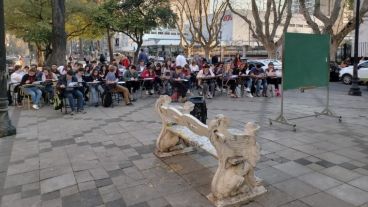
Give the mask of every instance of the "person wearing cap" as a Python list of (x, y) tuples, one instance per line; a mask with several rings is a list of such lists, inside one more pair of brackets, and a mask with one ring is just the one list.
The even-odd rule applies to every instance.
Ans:
[[(267, 93), (266, 95), (267, 89), (267, 85), (266, 74), (262, 68), (263, 67), (259, 64), (257, 64), (256, 67), (252, 68), (249, 74), (252, 80), (252, 84), (253, 82), (256, 86), (256, 96), (258, 96), (258, 97), (262, 95), (266, 97), (267, 97)], [(261, 85), (262, 87), (262, 92), (261, 89)]]
[(202, 89), (202, 93), (205, 98), (207, 96), (208, 99), (212, 99), (213, 95), (215, 91), (215, 85), (214, 81), (215, 75), (210, 68), (211, 67), (207, 64), (204, 64), (204, 65), (197, 75), (198, 83), (199, 85)]

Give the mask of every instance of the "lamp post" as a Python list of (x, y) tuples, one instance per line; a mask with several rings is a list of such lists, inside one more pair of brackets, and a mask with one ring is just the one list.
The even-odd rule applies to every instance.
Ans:
[(0, 137), (3, 137), (13, 135), (17, 132), (16, 131), (15, 127), (11, 124), (11, 120), (9, 119), (8, 110), (7, 88), (7, 78), (6, 61), (5, 40), (4, 9), (3, 0), (0, 0)]
[(355, 24), (356, 22), (355, 28), (355, 32), (354, 51), (354, 65), (353, 72), (352, 85), (349, 91), (349, 95), (356, 96), (361, 96), (362, 94), (360, 88), (358, 84), (358, 60), (358, 55), (359, 37), (359, 28), (360, 22), (359, 20), (360, 0), (356, 0), (356, 15)]

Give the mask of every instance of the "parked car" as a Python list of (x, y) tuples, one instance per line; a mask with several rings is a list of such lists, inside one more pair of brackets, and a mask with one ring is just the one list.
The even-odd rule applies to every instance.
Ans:
[(329, 66), (330, 72), (330, 81), (332, 82), (336, 82), (340, 80), (339, 76), (341, 68), (339, 66), (336, 62), (332, 61), (330, 61), (330, 68)]
[[(342, 82), (347, 85), (352, 83), (353, 71), (353, 66), (349, 66), (344, 68), (343, 68), (340, 70), (339, 77)], [(358, 64), (358, 77), (360, 82), (364, 84), (368, 84), (368, 61), (364, 61), (364, 62)]]
[(268, 65), (271, 61), (274, 65), (275, 70), (276, 68), (276, 73), (277, 77), (282, 77), (282, 66), (281, 62), (276, 60), (276, 61), (265, 59), (267, 60), (249, 60), (247, 61), (250, 68), (259, 64), (264, 70), (268, 68)]

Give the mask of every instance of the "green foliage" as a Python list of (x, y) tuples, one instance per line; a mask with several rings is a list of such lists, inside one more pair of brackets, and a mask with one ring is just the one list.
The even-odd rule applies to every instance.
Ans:
[(5, 9), (4, 7), (5, 14), (6, 30), (27, 42), (35, 43), (41, 45), (45, 45), (49, 44), (51, 37), (52, 30), (51, 25), (52, 20), (51, 19), (52, 14), (51, 7), (51, 2), (48, 0), (5, 0), (4, 3)]
[[(52, 9), (50, 0), (4, 0), (5, 12), (6, 31), (13, 34), (27, 42), (37, 44), (45, 47), (51, 43), (52, 29)], [(96, 2), (85, 0), (66, 0), (66, 27), (68, 38), (81, 37), (87, 39), (93, 39), (99, 37), (104, 33), (93, 27), (92, 12), (97, 6)]]
[(167, 0), (127, 0), (123, 1), (113, 0), (108, 0), (99, 7), (95, 13), (94, 17), (96, 24), (104, 28), (108, 28), (116, 32), (121, 32), (127, 35), (140, 46), (142, 43), (142, 38), (145, 32), (147, 32), (159, 26), (172, 26), (176, 23), (174, 21), (176, 17), (174, 13), (170, 8), (169, 1)]

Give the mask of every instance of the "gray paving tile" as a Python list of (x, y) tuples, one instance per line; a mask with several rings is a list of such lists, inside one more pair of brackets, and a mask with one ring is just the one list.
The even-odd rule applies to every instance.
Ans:
[(326, 168), (320, 172), (326, 175), (341, 181), (347, 182), (357, 178), (361, 176), (360, 174), (354, 172), (338, 166), (332, 166), (334, 167)]
[(123, 199), (120, 199), (112, 201), (105, 203), (105, 205), (107, 207), (126, 207), (126, 205)]
[(273, 166), (275, 168), (292, 176), (299, 176), (308, 173), (312, 171), (311, 169), (297, 163), (292, 161), (289, 162)]
[(79, 193), (71, 195), (70, 196), (66, 196), (62, 198), (62, 206), (73, 207), (81, 207), (81, 198)]
[(52, 178), (51, 178), (41, 181), (41, 190), (42, 194), (43, 194), (64, 188), (76, 184), (76, 181), (73, 174), (67, 174)]
[(309, 207), (311, 206), (301, 201), (297, 200), (295, 201), (293, 201), (289, 203), (279, 206), (281, 207)]
[(124, 189), (120, 190), (121, 195), (122, 195), (125, 202), (128, 206), (147, 201), (157, 198), (161, 197), (161, 194), (154, 188), (152, 184), (142, 184), (144, 185), (140, 185)]
[(103, 202), (98, 190), (96, 189), (90, 189), (92, 190), (88, 190), (80, 192), (80, 194), (82, 206), (89, 207), (94, 207), (103, 204)]
[(47, 193), (41, 195), (42, 202), (43, 201), (44, 201), (56, 199), (61, 198), (61, 196), (60, 191), (55, 191)]
[(342, 182), (317, 172), (312, 172), (314, 173), (309, 173), (298, 177), (298, 179), (315, 187), (321, 190), (326, 190), (328, 189), (336, 186), (342, 184)]
[(302, 198), (301, 200), (311, 206), (316, 207), (353, 207), (353, 205), (347, 203), (335, 197), (323, 192), (322, 192)]
[(341, 185), (336, 187), (334, 187), (326, 192), (348, 203), (358, 206), (368, 202), (368, 192), (364, 191), (350, 185), (344, 184)]
[(318, 193), (320, 190), (297, 179), (293, 178), (293, 179), (288, 180), (275, 184), (274, 186), (279, 189), (288, 194), (294, 198), (297, 199), (313, 194)]
[(268, 192), (254, 199), (263, 206), (266, 207), (276, 207), (290, 202), (296, 199), (274, 187), (270, 186), (267, 188)]
[(357, 187), (368, 192), (368, 176), (364, 176), (359, 178), (358, 178), (349, 182), (350, 185)]

